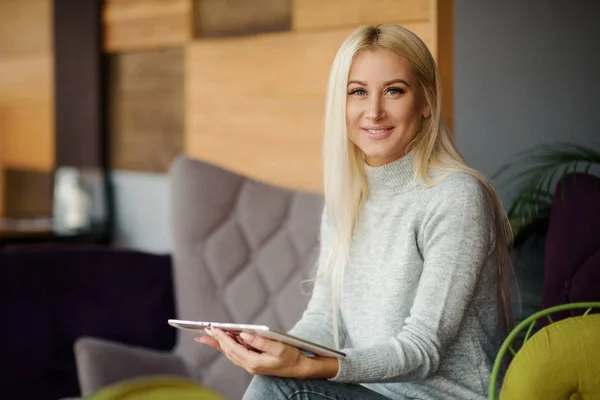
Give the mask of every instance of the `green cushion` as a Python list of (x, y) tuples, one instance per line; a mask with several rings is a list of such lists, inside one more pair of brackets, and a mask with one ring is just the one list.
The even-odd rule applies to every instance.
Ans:
[(122, 381), (107, 387), (99, 391), (90, 397), (89, 400), (166, 400), (170, 399), (187, 400), (225, 400), (224, 398), (213, 391), (186, 379), (168, 376), (155, 376), (138, 378)]
[(568, 318), (549, 325), (531, 337), (518, 352), (510, 364), (505, 376), (500, 396), (500, 400), (526, 399), (530, 400), (543, 399), (567, 399), (571, 400), (600, 399), (600, 314)]

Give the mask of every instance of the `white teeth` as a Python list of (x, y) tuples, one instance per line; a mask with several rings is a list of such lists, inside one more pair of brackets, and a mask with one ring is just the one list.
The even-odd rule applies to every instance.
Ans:
[(384, 132), (388, 130), (386, 129), (378, 129), (376, 130), (368, 129), (368, 132), (376, 134), (378, 133), (382, 133)]

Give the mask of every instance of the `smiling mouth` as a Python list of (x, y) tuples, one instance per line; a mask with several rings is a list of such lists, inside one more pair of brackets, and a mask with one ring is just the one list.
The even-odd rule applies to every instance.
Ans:
[(384, 128), (379, 128), (375, 129), (367, 128), (362, 128), (368, 135), (369, 138), (374, 139), (382, 139), (386, 138), (391, 135), (394, 129), (393, 127), (386, 127)]

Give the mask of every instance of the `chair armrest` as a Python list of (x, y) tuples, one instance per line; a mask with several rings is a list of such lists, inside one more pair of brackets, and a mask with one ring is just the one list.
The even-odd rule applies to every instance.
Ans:
[(190, 378), (189, 372), (183, 360), (174, 353), (154, 350), (122, 344), (97, 338), (82, 337), (77, 340), (74, 346), (78, 377), (82, 396), (87, 396), (110, 384), (126, 379), (143, 376), (154, 375), (171, 375)]

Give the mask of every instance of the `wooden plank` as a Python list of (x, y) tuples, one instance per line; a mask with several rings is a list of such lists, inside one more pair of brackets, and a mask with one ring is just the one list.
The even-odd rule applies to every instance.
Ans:
[(52, 214), (52, 186), (53, 178), (51, 172), (44, 172), (13, 169), (7, 169), (5, 172), (5, 215), (12, 217), (21, 217), (48, 216)]
[[(188, 155), (205, 160), (266, 182), (294, 188), (322, 191), (321, 148), (324, 105), (329, 71), (337, 49), (350, 31), (339, 30), (320, 33), (283, 33), (231, 39), (217, 39), (198, 41), (186, 47), (186, 119), (185, 150)], [(205, 62), (214, 59), (220, 62)]]
[(2, 154), (0, 150), (0, 217), (2, 217), (6, 214), (4, 212), (5, 208), (5, 170), (2, 161)]
[(0, 59), (4, 59), (9, 56), (25, 55), (50, 52), (52, 47), (52, 33), (51, 29), (52, 9), (52, 0), (0, 0)]
[(101, 1), (88, 1), (54, 0), (54, 68), (55, 130), (56, 136), (55, 143), (56, 165), (84, 168), (97, 168), (104, 164), (102, 155), (105, 151), (104, 92), (105, 83), (101, 41)]
[(292, 29), (297, 31), (354, 26), (365, 24), (375, 24), (387, 22), (393, 22), (402, 24), (412, 22), (429, 20), (430, 14), (430, 0), (292, 0)]
[(5, 167), (28, 169), (48, 171), (54, 167), (54, 141), (53, 90), (52, 71), (53, 57), (49, 54), (39, 54), (41, 55), (23, 56), (0, 59), (0, 133), (0, 145)]
[(179, 45), (191, 40), (193, 34), (192, 19), (193, 8), (191, 0), (106, 0), (103, 15), (105, 36), (104, 41), (104, 48), (108, 51), (112, 52), (137, 49), (143, 49)]
[(237, 36), (260, 33), (290, 30), (291, 22), (291, 0), (196, 0), (194, 16), (195, 22), (195, 37), (205, 37)]
[(442, 112), (445, 119), (451, 132), (453, 132), (454, 112), (453, 101), (454, 93), (454, 11), (453, 0), (433, 0), (435, 13), (434, 20), (438, 22), (432, 25), (435, 30), (434, 35), (436, 46), (436, 60), (441, 78), (443, 98)]
[(113, 167), (120, 169), (157, 172), (166, 172), (172, 159), (183, 150), (183, 113), (184, 109), (183, 96), (183, 50), (179, 48), (110, 55), (109, 70), (109, 131), (111, 135), (111, 153)]

